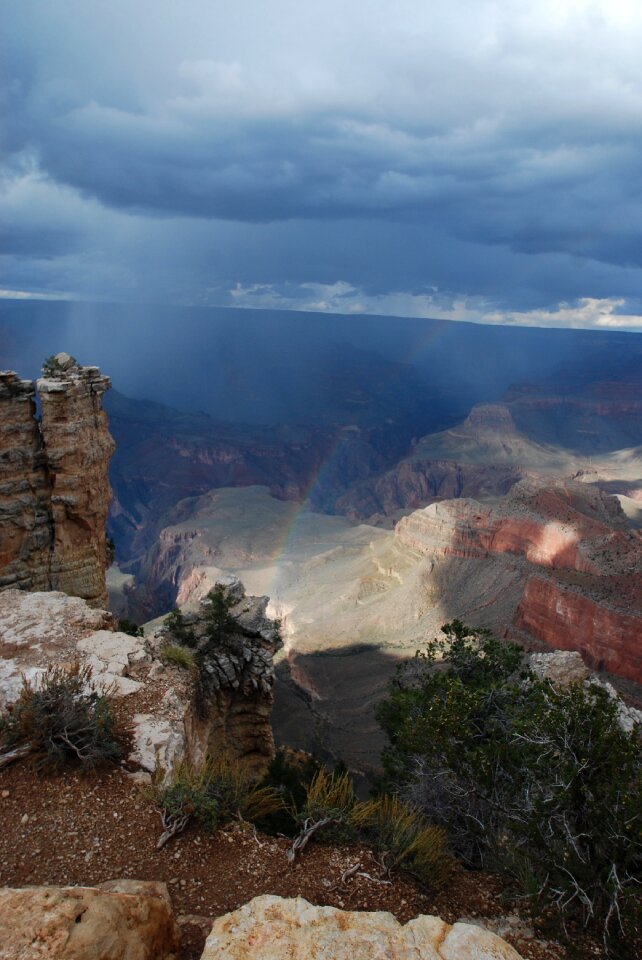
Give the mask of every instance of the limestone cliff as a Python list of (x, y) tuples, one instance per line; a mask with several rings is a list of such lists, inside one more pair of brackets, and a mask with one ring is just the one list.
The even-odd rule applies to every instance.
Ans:
[[(66, 354), (59, 354), (47, 365), (46, 376), (35, 382), (21, 380), (15, 372), (0, 372), (0, 589), (11, 587), (27, 590), (57, 590), (86, 599), (93, 607), (107, 607), (105, 572), (108, 565), (105, 526), (111, 493), (107, 473), (109, 460), (114, 449), (101, 399), (111, 382), (97, 367), (82, 367)], [(37, 413), (37, 400), (40, 404), (40, 417)]]

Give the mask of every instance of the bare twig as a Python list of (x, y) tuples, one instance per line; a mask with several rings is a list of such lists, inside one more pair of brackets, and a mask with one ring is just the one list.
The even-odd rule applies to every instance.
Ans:
[(345, 883), (347, 879), (357, 874), (361, 867), (361, 863), (357, 862), (357, 863), (350, 867), (346, 869), (343, 873), (341, 877), (341, 883)]
[(301, 831), (294, 841), (291, 848), (287, 852), (288, 862), (293, 863), (296, 857), (307, 845), (312, 836), (321, 828), (331, 823), (336, 824), (340, 822), (337, 818), (327, 817), (319, 821), (311, 822), (309, 818), (305, 820), (303, 827)]
[(389, 880), (375, 877), (366, 872), (360, 871), (354, 875), (358, 876), (363, 877), (373, 882), (380, 884), (387, 885), (391, 885), (393, 881)]
[(189, 814), (173, 817), (168, 815), (165, 810), (159, 811), (164, 831), (157, 843), (156, 849), (159, 850), (174, 836), (184, 830), (190, 818)]
[(0, 755), (0, 769), (12, 763), (25, 757), (32, 751), (32, 744), (24, 744)]

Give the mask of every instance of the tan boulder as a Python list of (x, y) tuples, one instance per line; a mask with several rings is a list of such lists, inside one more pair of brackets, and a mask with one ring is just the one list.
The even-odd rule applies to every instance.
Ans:
[(346, 912), (332, 907), (313, 906), (302, 898), (287, 899), (268, 895), (257, 897), (239, 909), (217, 919), (206, 942), (202, 960), (289, 960), (300, 957), (306, 960), (520, 960), (520, 955), (504, 941), (491, 932), (470, 924), (458, 923), (452, 926), (434, 916), (420, 916), (401, 926), (391, 913)]
[(81, 887), (34, 887), (22, 889), (0, 888), (0, 960), (177, 960), (180, 943), (180, 934), (164, 884), (127, 880), (106, 884), (104, 889)]

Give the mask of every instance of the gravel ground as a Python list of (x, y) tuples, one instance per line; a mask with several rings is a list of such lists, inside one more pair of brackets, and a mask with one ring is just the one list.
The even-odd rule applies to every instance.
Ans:
[[(300, 895), (314, 903), (352, 910), (391, 911), (402, 923), (419, 914), (438, 914), (451, 923), (462, 918), (490, 926), (511, 942), (526, 960), (570, 960), (570, 955), (558, 944), (535, 938), (529, 922), (515, 913), (514, 906), (503, 899), (500, 878), (457, 868), (447, 887), (435, 894), (427, 894), (410, 878), (395, 875), (393, 883), (385, 884), (358, 875), (341, 882), (343, 873), (357, 862), (376, 879), (379, 870), (373, 852), (359, 845), (337, 847), (312, 842), (292, 867), (286, 859), (289, 840), (258, 835), (236, 824), (211, 834), (193, 827), (158, 851), (155, 846), (161, 831), (160, 818), (142, 789), (119, 768), (87, 775), (77, 772), (39, 777), (27, 763), (18, 763), (0, 772), (0, 884), (17, 887), (33, 884), (92, 885), (118, 878), (166, 881), (183, 931), (183, 960), (198, 958), (214, 917), (235, 909), (258, 894)], [(586, 941), (581, 957), (599, 957), (600, 949)]]

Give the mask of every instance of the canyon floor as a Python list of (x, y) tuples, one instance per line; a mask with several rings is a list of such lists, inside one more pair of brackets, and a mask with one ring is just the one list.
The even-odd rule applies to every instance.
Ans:
[[(0, 813), (4, 827), (0, 836), (0, 885), (18, 887), (32, 884), (93, 885), (117, 878), (166, 881), (183, 934), (182, 960), (197, 960), (214, 918), (235, 909), (259, 894), (301, 895), (313, 903), (354, 910), (391, 911), (402, 923), (419, 914), (437, 914), (450, 923), (462, 918), (488, 926), (513, 944), (526, 960), (567, 960), (602, 956), (600, 944), (578, 934), (576, 954), (534, 929), (532, 920), (519, 913), (519, 905), (505, 896), (501, 880), (493, 875), (456, 868), (449, 883), (437, 893), (426, 893), (411, 878), (397, 875), (391, 884), (377, 883), (378, 865), (371, 851), (361, 846), (336, 847), (313, 842), (291, 867), (285, 856), (291, 841), (281, 837), (267, 837), (235, 824), (211, 834), (193, 827), (158, 851), (155, 846), (161, 831), (160, 819), (147, 795), (120, 768), (87, 775), (73, 771), (44, 778), (23, 762), (0, 771)], [(342, 881), (342, 874), (357, 862), (376, 879), (358, 876)]]

